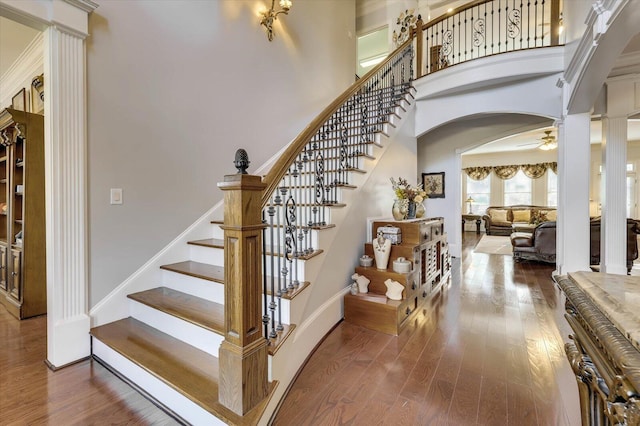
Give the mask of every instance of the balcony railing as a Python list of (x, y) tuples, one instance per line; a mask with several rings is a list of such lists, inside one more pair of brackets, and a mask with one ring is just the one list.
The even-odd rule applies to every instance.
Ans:
[(494, 0), (472, 2), (452, 12), (426, 23), (419, 19), (415, 30), (417, 67), (417, 78), (466, 61), (497, 54), (527, 49), (558, 45), (561, 26), (559, 0)]

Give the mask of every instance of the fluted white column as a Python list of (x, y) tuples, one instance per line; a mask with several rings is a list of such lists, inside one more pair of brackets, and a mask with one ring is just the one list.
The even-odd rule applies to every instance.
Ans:
[(83, 36), (53, 25), (45, 31), (45, 75), (46, 81), (45, 104), (45, 155), (47, 226), (47, 260), (48, 336), (47, 358), (50, 365), (57, 368), (88, 356), (90, 352), (89, 325), (87, 290), (86, 157), (86, 120), (85, 49)]
[(565, 274), (569, 272), (589, 270), (589, 248), (590, 240), (589, 217), (590, 140), (590, 113), (580, 113), (566, 115), (559, 125), (558, 158), (558, 207), (556, 261), (558, 274)]
[(601, 267), (604, 272), (619, 274), (626, 274), (626, 243), (627, 237), (626, 214), (626, 174), (627, 152), (627, 117), (637, 111), (640, 106), (640, 80), (637, 74), (616, 77), (608, 79), (606, 83), (607, 92), (606, 113), (603, 119), (603, 154), (602, 163), (603, 167), (601, 188), (602, 200), (601, 259)]

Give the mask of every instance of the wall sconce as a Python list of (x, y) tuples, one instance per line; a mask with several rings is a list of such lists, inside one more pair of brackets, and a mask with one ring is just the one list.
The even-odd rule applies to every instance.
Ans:
[(268, 40), (272, 41), (274, 36), (273, 25), (274, 21), (276, 20), (278, 15), (283, 14), (287, 15), (292, 5), (292, 0), (280, 0), (278, 5), (282, 8), (276, 11), (274, 7), (275, 1), (276, 0), (272, 0), (271, 4), (271, 8), (267, 11), (262, 13), (262, 18), (260, 22), (261, 25), (265, 26), (267, 32)]
[(468, 197), (465, 202), (468, 204), (468, 214), (473, 214), (472, 211), (472, 203), (476, 202), (475, 201), (472, 197)]

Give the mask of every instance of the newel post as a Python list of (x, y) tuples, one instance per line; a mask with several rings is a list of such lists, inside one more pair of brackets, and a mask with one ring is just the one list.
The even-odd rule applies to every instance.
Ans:
[(225, 176), (223, 181), (217, 185), (224, 193), (224, 225), (225, 291), (225, 339), (222, 343), (219, 352), (219, 402), (237, 414), (244, 415), (266, 397), (268, 393), (267, 343), (262, 334), (261, 283), (262, 265), (262, 230), (264, 226), (261, 219), (261, 204), (262, 192), (266, 186), (260, 176), (246, 174), (248, 159), (244, 150), (238, 150), (235, 163), (239, 170), (238, 174)]
[(415, 78), (416, 80), (422, 77), (423, 73), (423, 22), (421, 16), (422, 15), (418, 15), (418, 19), (416, 23), (415, 31), (416, 43), (416, 74)]

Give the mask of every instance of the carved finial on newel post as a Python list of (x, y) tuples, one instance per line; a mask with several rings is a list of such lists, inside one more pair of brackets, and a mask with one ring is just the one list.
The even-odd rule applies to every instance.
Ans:
[(268, 381), (267, 345), (262, 333), (262, 281), (262, 233), (265, 226), (262, 222), (262, 194), (266, 186), (261, 176), (251, 175), (246, 172), (249, 162), (246, 150), (240, 149), (236, 152), (234, 164), (239, 173), (224, 176), (224, 181), (217, 185), (224, 193), (224, 225), (220, 226), (224, 230), (225, 324), (225, 339), (219, 348), (219, 372), (220, 376), (218, 394), (220, 403), (238, 415), (243, 415), (265, 400), (270, 388)]
[(242, 149), (237, 149), (235, 156), (234, 164), (237, 169), (237, 174), (247, 174), (247, 170), (250, 163), (246, 150)]

